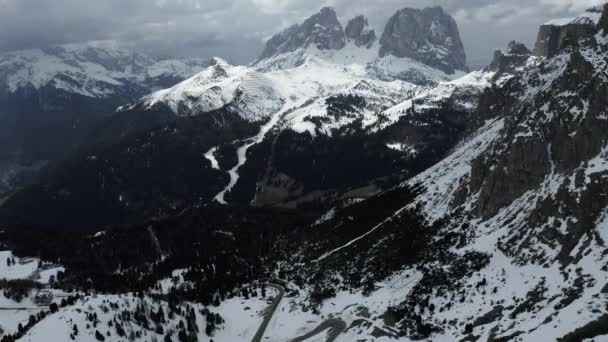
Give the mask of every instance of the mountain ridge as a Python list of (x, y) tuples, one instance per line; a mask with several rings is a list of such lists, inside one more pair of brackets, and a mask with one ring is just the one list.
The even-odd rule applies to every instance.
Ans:
[[(424, 82), (424, 74), (420, 80), (406, 74), (409, 64), (419, 64), (440, 70), (446, 74), (444, 80), (458, 71), (468, 71), (466, 64), (466, 57), (455, 20), (440, 7), (427, 8), (423, 10), (408, 8), (397, 11), (389, 20), (381, 36), (377, 39), (375, 31), (368, 27), (366, 16), (358, 16), (347, 21), (346, 31), (337, 18), (335, 10), (330, 7), (323, 7), (320, 12), (310, 17), (300, 25), (296, 24), (269, 39), (260, 57), (251, 65), (264, 70), (290, 68), (306, 62), (308, 58), (319, 58), (346, 64), (355, 63), (366, 65), (369, 72), (374, 74), (374, 69), (382, 69), (389, 55), (395, 60), (387, 63), (399, 64), (403, 71), (386, 69), (384, 78), (401, 79), (407, 81)], [(382, 78), (381, 74), (376, 73), (375, 77)]]

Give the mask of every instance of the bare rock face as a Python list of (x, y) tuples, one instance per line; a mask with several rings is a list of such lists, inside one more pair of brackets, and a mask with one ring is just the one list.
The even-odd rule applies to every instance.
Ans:
[(538, 36), (534, 51), (534, 55), (544, 57), (552, 57), (565, 47), (569, 45), (578, 43), (582, 39), (593, 37), (597, 31), (595, 24), (591, 19), (584, 17), (580, 17), (568, 22), (560, 23), (549, 23), (541, 26)]
[(391, 55), (401, 58), (408, 57), (450, 74), (458, 70), (466, 70), (466, 56), (457, 25), (454, 19), (440, 7), (433, 7), (420, 10), (408, 8), (400, 10), (390, 18), (380, 39), (381, 46), (379, 53), (380, 57)]
[(598, 31), (602, 31), (602, 33), (604, 36), (608, 35), (608, 4), (606, 4), (603, 8), (602, 15), (597, 25), (597, 29)]
[(338, 20), (334, 9), (329, 7), (325, 7), (318, 13), (309, 18), (299, 25), (295, 25), (274, 36), (268, 41), (265, 49), (260, 57), (260, 60), (272, 57), (281, 54), (295, 51), (301, 48), (306, 48), (310, 46), (314, 46), (320, 50), (338, 50), (343, 48), (346, 44), (344, 30), (341, 24)]
[(358, 47), (362, 47), (371, 48), (373, 44), (376, 40), (376, 36), (375, 31), (369, 28), (367, 18), (363, 16), (357, 16), (349, 21), (346, 27), (345, 31), (346, 37), (348, 41), (352, 41)]
[(523, 66), (532, 55), (532, 51), (527, 48), (524, 44), (511, 40), (506, 51), (500, 50), (496, 50), (494, 54), (494, 58), (491, 64), (485, 69), (488, 71), (493, 71), (500, 75), (506, 73), (513, 73), (516, 68)]
[[(550, 50), (547, 57), (537, 66), (526, 67), (521, 75), (516, 75), (498, 95), (494, 90), (487, 90), (480, 100), (479, 113), (501, 113), (497, 116), (505, 118), (504, 136), (488, 152), (481, 155), (473, 164), (469, 185), (470, 193), (480, 193), (477, 205), (477, 215), (486, 219), (494, 216), (502, 209), (527, 192), (537, 188), (551, 175), (578, 175), (585, 164), (601, 153), (607, 139), (607, 124), (603, 118), (607, 105), (608, 85), (605, 78), (596, 76), (604, 73), (605, 65), (602, 61), (608, 50), (608, 45), (604, 42), (593, 38), (583, 39), (593, 31), (584, 24), (575, 24), (560, 26), (544, 25), (541, 31), (555, 32), (550, 40), (580, 33), (578, 43), (564, 41), (560, 44), (564, 47), (571, 43), (568, 53), (559, 53), (562, 49)], [(499, 71), (508, 60), (509, 56), (529, 56), (529, 51), (513, 42), (506, 53), (501, 53), (492, 65)], [(574, 213), (579, 223), (596, 220), (598, 210), (587, 210), (591, 205), (583, 207), (580, 203), (565, 205), (570, 210), (581, 207), (580, 212)], [(558, 209), (555, 198), (546, 201), (537, 214), (544, 220)], [(563, 204), (580, 194), (568, 192), (564, 182)], [(599, 193), (594, 193), (590, 185), (584, 189), (599, 199)], [(549, 86), (542, 87), (543, 78), (552, 80)], [(575, 182), (578, 178), (574, 177), (568, 182)], [(535, 94), (530, 96), (520, 94)]]

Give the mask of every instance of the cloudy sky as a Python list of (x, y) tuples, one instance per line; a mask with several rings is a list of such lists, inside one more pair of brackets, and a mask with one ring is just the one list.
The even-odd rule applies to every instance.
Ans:
[(217, 54), (233, 62), (244, 63), (251, 61), (262, 49), (264, 41), (274, 32), (306, 18), (323, 6), (333, 6), (343, 22), (358, 14), (366, 14), (379, 35), (388, 17), (398, 9), (405, 7), (423, 7), (433, 5), (441, 5), (457, 19), (468, 54), (469, 63), (473, 65), (487, 61), (495, 48), (504, 47), (510, 40), (515, 39), (531, 45), (535, 39), (538, 25), (550, 19), (575, 15), (605, 0), (0, 0), (0, 51), (46, 46), (52, 44), (79, 42), (94, 40), (116, 40), (131, 48), (162, 56), (193, 56), (206, 58)]

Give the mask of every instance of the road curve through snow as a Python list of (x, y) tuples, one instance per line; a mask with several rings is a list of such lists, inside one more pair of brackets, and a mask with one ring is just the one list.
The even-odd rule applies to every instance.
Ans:
[(329, 334), (327, 338), (326, 342), (331, 342), (335, 341), (340, 334), (345, 330), (347, 326), (345, 322), (341, 319), (336, 318), (332, 318), (324, 321), (320, 325), (310, 332), (306, 334), (296, 338), (289, 342), (299, 342), (304, 341), (313, 337), (329, 329)]
[(275, 288), (278, 292), (278, 294), (271, 305), (267, 309), (264, 319), (258, 330), (252, 340), (252, 342), (261, 342), (263, 337), (270, 322), (277, 308), (285, 293), (284, 287), (274, 284), (264, 284), (268, 287)]
[[(345, 330), (347, 325), (342, 319), (336, 318), (332, 318), (322, 322), (320, 325), (310, 332), (304, 335), (297, 337), (289, 342), (298, 342), (307, 340), (329, 329), (329, 333), (326, 342), (334, 342), (340, 334)], [(268, 327), (268, 326), (285, 294), (285, 289), (283, 286), (274, 284), (264, 284), (268, 287), (276, 289), (278, 293), (272, 304), (266, 309), (265, 316), (263, 321), (252, 340), (252, 342), (261, 342)]]

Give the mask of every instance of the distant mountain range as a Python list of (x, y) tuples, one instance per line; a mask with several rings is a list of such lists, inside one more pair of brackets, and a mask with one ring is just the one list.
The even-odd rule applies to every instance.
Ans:
[(138, 98), (155, 90), (171, 86), (200, 71), (208, 64), (204, 61), (195, 59), (173, 60), (160, 60), (139, 53), (135, 54), (116, 48), (113, 42), (97, 42), (80, 45), (68, 45), (49, 48), (13, 52), (0, 55), (0, 119), (3, 123), (0, 128), (0, 176), (15, 180), (13, 176), (33, 164), (63, 157), (86, 140), (90, 129), (113, 112), (118, 106)]

